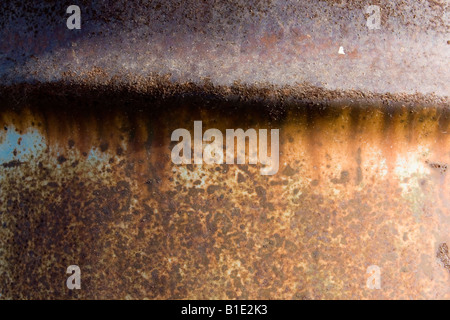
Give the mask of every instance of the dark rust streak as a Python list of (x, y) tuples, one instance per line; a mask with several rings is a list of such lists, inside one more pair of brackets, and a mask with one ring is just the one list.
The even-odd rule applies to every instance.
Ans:
[(448, 247), (446, 243), (441, 243), (443, 244), (440, 244), (438, 249), (437, 256), (442, 263), (445, 269), (447, 269), (450, 273), (450, 260)]

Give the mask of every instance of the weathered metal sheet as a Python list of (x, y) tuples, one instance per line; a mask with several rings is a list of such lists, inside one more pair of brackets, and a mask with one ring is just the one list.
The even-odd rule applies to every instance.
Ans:
[[(448, 132), (450, 115), (448, 109), (425, 106), (370, 104), (311, 105), (298, 103), (287, 106), (265, 106), (262, 102), (248, 103), (209, 97), (152, 99), (145, 95), (85, 88), (48, 86), (30, 89), (25, 86), (1, 102), (14, 110), (2, 110), (1, 223), (0, 233), (2, 272), (0, 276), (3, 297), (13, 298), (301, 298), (449, 298), (448, 255), (441, 244), (449, 244), (449, 198), (447, 166), (450, 160)], [(204, 128), (280, 128), (280, 169), (274, 176), (262, 176), (255, 165), (174, 165), (170, 158), (172, 131), (179, 128), (193, 129), (193, 120), (202, 119)], [(65, 288), (65, 269), (72, 264), (82, 267), (82, 290), (70, 291)], [(382, 269), (382, 290), (366, 289), (366, 268), (375, 264)]]
[[(30, 81), (51, 81), (74, 78), (100, 69), (96, 82), (114, 77), (167, 75), (174, 81), (197, 81), (208, 77), (214, 84), (229, 85), (238, 80), (250, 84), (293, 85), (304, 82), (330, 89), (346, 89), (386, 93), (433, 93), (448, 97), (450, 78), (448, 71), (450, 19), (447, 0), (417, 1), (361, 1), (357, 0), (327, 1), (272, 0), (256, 1), (185, 0), (161, 1), (112, 1), (108, 0), (67, 2), (63, 1), (49, 1), (29, 2), (10, 0), (1, 2), (0, 41), (1, 56), (0, 75), (5, 82)], [(67, 7), (72, 4), (79, 4), (81, 11), (81, 30), (69, 30), (66, 25)], [(381, 13), (380, 29), (369, 29), (366, 24), (370, 15), (366, 11), (368, 5), (379, 5)], [(341, 56), (338, 52), (341, 46), (346, 54)]]
[[(367, 3), (358, 1), (328, 2), (271, 1), (254, 3), (177, 1), (153, 2), (79, 2), (87, 10), (81, 31), (65, 30), (65, 4), (48, 2), (33, 6), (7, 0), (0, 5), (10, 10), (1, 18), (0, 113), (0, 298), (17, 299), (114, 298), (127, 299), (382, 299), (450, 299), (450, 197), (449, 186), (450, 140), (447, 2), (429, 1), (420, 4), (410, 1), (378, 3), (387, 14), (381, 30), (368, 32), (359, 13)], [(175, 165), (171, 159), (171, 132), (182, 127), (193, 133), (194, 121), (202, 120), (204, 129), (279, 129), (280, 165), (276, 175), (261, 175), (259, 165)], [(68, 290), (66, 268), (77, 264), (82, 270), (82, 290)], [(367, 287), (369, 266), (377, 266), (381, 274), (381, 289)], [(339, 45), (345, 48), (347, 55), (338, 55)], [(409, 19), (415, 14), (422, 20)]]

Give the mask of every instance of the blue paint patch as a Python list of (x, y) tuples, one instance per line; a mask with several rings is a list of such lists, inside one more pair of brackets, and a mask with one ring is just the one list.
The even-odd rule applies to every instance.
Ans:
[(0, 164), (15, 160), (23, 162), (31, 159), (35, 156), (43, 151), (47, 146), (44, 137), (35, 131), (34, 130), (21, 134), (17, 132), (14, 127), (8, 127), (8, 130), (1, 133), (0, 144)]
[(108, 161), (110, 157), (107, 153), (100, 152), (97, 148), (92, 148), (89, 152), (87, 157), (87, 161), (91, 161), (96, 162), (98, 161), (103, 162), (108, 162)]
[(93, 150), (95, 149), (91, 149), (88, 154), (87, 160), (89, 161), (93, 160), (97, 161), (95, 160), (99, 160), (98, 154)]

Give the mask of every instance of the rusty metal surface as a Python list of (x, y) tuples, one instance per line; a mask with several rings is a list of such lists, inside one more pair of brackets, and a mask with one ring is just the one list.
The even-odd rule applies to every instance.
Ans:
[[(4, 0), (0, 36), (0, 299), (29, 299), (103, 298), (134, 299), (450, 299), (450, 192), (449, 187), (450, 137), (447, 1), (423, 1), (377, 2), (386, 13), (382, 31), (368, 32), (364, 27), (364, 17), (356, 13), (368, 3), (357, 1), (332, 1), (202, 2), (193, 1), (173, 2), (117, 1), (79, 2), (88, 8), (82, 30), (71, 33), (65, 29), (65, 3), (48, 1), (33, 5)], [(174, 165), (171, 160), (171, 133), (179, 127), (192, 131), (194, 120), (202, 120), (204, 128), (280, 128), (280, 169), (274, 176), (261, 176), (257, 165)], [(67, 290), (67, 266), (76, 264), (82, 269), (82, 290)], [(381, 269), (381, 289), (367, 289), (367, 268), (374, 264)], [(344, 57), (336, 53), (341, 45), (347, 50)]]
[[(449, 298), (450, 269), (444, 245), (449, 243), (450, 210), (447, 167), (450, 161), (448, 132), (450, 116), (448, 107), (374, 104), (313, 105), (300, 103), (267, 107), (261, 102), (242, 102), (210, 97), (155, 99), (146, 95), (71, 86), (63, 87), (48, 85), (41, 88), (18, 87), (13, 95), (3, 92), (1, 104), (11, 107), (1, 112), (2, 130), (1, 221), (0, 236), (2, 269), (0, 276), (3, 298), (270, 298), (277, 299), (362, 298)], [(174, 165), (170, 159), (170, 133), (178, 127), (192, 129), (193, 120), (203, 119), (205, 128), (280, 127), (280, 171), (274, 176), (261, 176), (257, 167), (248, 165)], [(65, 288), (65, 267), (77, 263), (83, 270), (83, 289), (72, 292)], [(382, 271), (382, 290), (365, 289), (366, 270), (369, 265), (379, 265)]]
[[(447, 65), (450, 57), (449, 33), (450, 29), (449, 2), (445, 0), (416, 1), (412, 0), (396, 1), (305, 1), (287, 0), (243, 1), (198, 0), (168, 1), (74, 1), (50, 1), (28, 2), (9, 0), (1, 2), (0, 37), (0, 75), (4, 82), (33, 81), (51, 81), (76, 78), (75, 75), (83, 75), (100, 68), (107, 78), (133, 76), (149, 77), (153, 74), (168, 75), (173, 82), (198, 81), (208, 77), (215, 85), (229, 85), (237, 80), (249, 84), (293, 85), (304, 82), (328, 89), (348, 89), (382, 93), (432, 93), (448, 97), (450, 78)], [(373, 4), (381, 6), (382, 21), (381, 30), (367, 29), (365, 7)], [(82, 11), (82, 30), (68, 30), (66, 26), (68, 4), (78, 4)], [(337, 54), (341, 45), (345, 49), (346, 55)]]

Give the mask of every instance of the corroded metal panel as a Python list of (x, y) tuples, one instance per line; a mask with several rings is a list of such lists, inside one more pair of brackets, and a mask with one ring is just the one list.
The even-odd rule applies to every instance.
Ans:
[[(0, 59), (4, 59), (0, 66), (0, 77), (5, 81), (51, 81), (74, 78), (85, 75), (93, 70), (101, 70), (93, 82), (113, 78), (157, 75), (166, 75), (173, 81), (197, 81), (208, 77), (215, 84), (230, 85), (236, 81), (252, 84), (292, 85), (303, 82), (333, 90), (338, 89), (361, 90), (365, 92), (413, 93), (436, 94), (448, 97), (450, 78), (448, 71), (450, 19), (447, 0), (416, 1), (412, 0), (391, 1), (385, 0), (370, 1), (351, 0), (329, 1), (273, 0), (207, 0), (164, 0), (152, 1), (102, 0), (94, 1), (80, 0), (73, 3), (62, 1), (35, 1), (5, 0), (0, 5), (2, 15), (0, 23)], [(78, 4), (81, 9), (81, 30), (69, 30), (66, 26), (67, 8), (70, 4)], [(369, 5), (378, 5), (381, 12), (380, 29), (369, 29), (367, 25), (370, 16)], [(341, 46), (345, 55), (338, 54)]]
[[(448, 244), (450, 213), (447, 166), (450, 161), (448, 132), (450, 115), (447, 107), (426, 106), (350, 103), (315, 105), (298, 103), (267, 106), (260, 102), (226, 101), (225, 97), (150, 99), (146, 96), (74, 87), (67, 88), (49, 86), (38, 89), (19, 88), (1, 104), (16, 107), (2, 112), (1, 238), (2, 283), (3, 296), (13, 298), (165, 298), (270, 298), (274, 299), (363, 298), (449, 298)], [(179, 127), (193, 131), (193, 121), (203, 120), (203, 128), (280, 128), (280, 169), (274, 176), (262, 176), (257, 165), (174, 165), (171, 160), (171, 132)], [(70, 294), (65, 286), (65, 268), (73, 263), (83, 269), (83, 289)], [(375, 264), (382, 269), (382, 290), (366, 289), (366, 268)], [(20, 96), (24, 98), (19, 102), (9, 100)]]
[[(450, 192), (449, 188), (450, 136), (447, 1), (421, 1), (378, 2), (384, 15), (382, 29), (367, 31), (363, 9), (369, 3), (358, 1), (272, 1), (254, 2), (184, 1), (144, 2), (80, 1), (80, 6), (86, 9), (81, 31), (65, 29), (65, 3), (48, 1), (36, 5), (4, 0), (0, 6), (6, 13), (1, 17), (0, 67), (0, 299), (120, 298), (134, 299), (450, 299)], [(194, 121), (202, 121), (203, 132), (209, 129), (279, 129), (279, 169), (274, 175), (261, 175), (260, 164), (174, 164), (170, 155), (175, 144), (170, 138), (175, 129), (186, 128), (194, 138)], [(67, 266), (78, 265), (82, 273), (82, 290), (69, 290), (66, 286)], [(370, 286), (371, 270), (378, 270), (381, 280), (378, 289)]]

